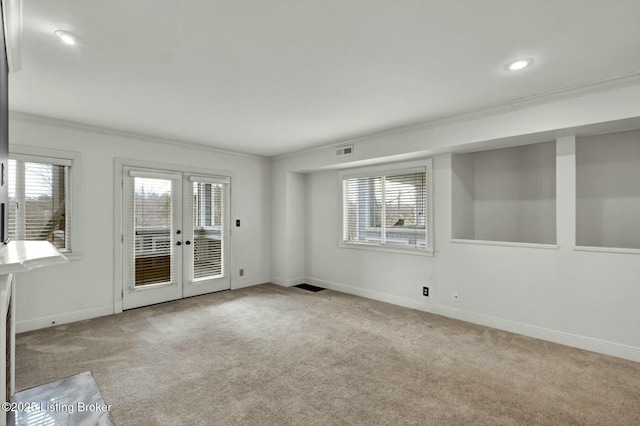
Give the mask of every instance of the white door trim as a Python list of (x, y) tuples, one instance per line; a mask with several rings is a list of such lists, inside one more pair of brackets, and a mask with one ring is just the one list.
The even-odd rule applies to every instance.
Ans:
[[(209, 169), (189, 166), (124, 158), (115, 158), (114, 165), (114, 254), (114, 314), (123, 312), (123, 304), (122, 295), (124, 290), (123, 269), (122, 261), (123, 257), (123, 252), (122, 237), (124, 231), (123, 224), (123, 175), (124, 167), (135, 167), (173, 171), (181, 173), (200, 174), (208, 176), (218, 176), (230, 178), (231, 185), (230, 196), (230, 220), (235, 216), (235, 198), (233, 194), (233, 187), (236, 176), (234, 171), (218, 169)], [(229, 267), (232, 272), (234, 269), (234, 259), (233, 250), (234, 248), (232, 227), (230, 225), (229, 246)], [(230, 274), (231, 284), (231, 288), (233, 288), (233, 274)]]

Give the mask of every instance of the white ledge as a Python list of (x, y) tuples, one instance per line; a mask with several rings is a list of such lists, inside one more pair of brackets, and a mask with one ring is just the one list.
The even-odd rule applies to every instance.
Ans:
[(338, 247), (342, 248), (362, 250), (397, 253), (411, 255), (434, 257), (434, 251), (432, 250), (415, 248), (404, 248), (400, 246), (395, 247), (391, 245), (382, 245), (362, 243), (349, 243), (339, 242)]
[(530, 243), (516, 242), (492, 241), (486, 240), (480, 240), (458, 239), (450, 239), (450, 243), (463, 244), (488, 245), (498, 246), (519, 247), (531, 248), (544, 249), (558, 249), (559, 245), (554, 244)]
[(576, 251), (581, 251), (602, 252), (611, 253), (632, 254), (640, 254), (640, 249), (623, 248), (609, 247), (585, 246), (575, 246), (574, 249)]
[(11, 241), (0, 249), (0, 275), (15, 273), (26, 272), (38, 268), (68, 262), (68, 259), (63, 255), (50, 243), (46, 241)]

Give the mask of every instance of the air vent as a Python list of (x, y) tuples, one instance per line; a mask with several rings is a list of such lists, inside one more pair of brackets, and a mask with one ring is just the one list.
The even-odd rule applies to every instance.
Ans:
[(348, 145), (350, 146), (341, 147), (337, 149), (336, 150), (336, 156), (340, 156), (349, 155), (353, 154), (353, 145)]

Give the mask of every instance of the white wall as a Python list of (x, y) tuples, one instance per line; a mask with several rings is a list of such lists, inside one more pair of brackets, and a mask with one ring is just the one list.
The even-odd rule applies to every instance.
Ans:
[(474, 169), (475, 163), (473, 155), (454, 155), (452, 158), (452, 237), (458, 239), (475, 239), (475, 171)]
[[(21, 145), (80, 152), (82, 172), (82, 209), (84, 256), (79, 260), (18, 276), (17, 295), (17, 320), (18, 332), (70, 321), (114, 313), (114, 219), (114, 185), (115, 157), (231, 172), (234, 177), (232, 184), (232, 219), (241, 219), (241, 228), (232, 227), (231, 250), (232, 288), (268, 282), (270, 277), (269, 250), (270, 227), (269, 206), (269, 162), (264, 158), (234, 155), (168, 143), (160, 143), (113, 134), (100, 133), (30, 120), (14, 119), (10, 122), (11, 146)], [(238, 277), (238, 268), (244, 268), (245, 276)]]
[(281, 285), (288, 286), (296, 285), (304, 282), (304, 264), (305, 258), (303, 232), (304, 234), (304, 175), (280, 169), (272, 172), (271, 183), (271, 245), (271, 282)]
[[(640, 86), (636, 85), (558, 101), (492, 116), (383, 134), (354, 141), (354, 156), (336, 158), (332, 146), (273, 159), (271, 167), (272, 175), (306, 172), (304, 199), (304, 231), (289, 237), (296, 245), (303, 244), (306, 282), (338, 290), (600, 352), (640, 361), (640, 311), (636, 308), (640, 295), (640, 255), (633, 254), (575, 251), (575, 134), (623, 128), (640, 115)], [(496, 245), (452, 243), (452, 185), (464, 184), (452, 173), (451, 153), (477, 151), (556, 139), (556, 221), (557, 249)], [(338, 169), (421, 157), (434, 157), (435, 235), (435, 257), (342, 248), (338, 248), (339, 216)], [(273, 213), (285, 207), (283, 189), (272, 185)], [(478, 190), (468, 187), (465, 196), (454, 201), (462, 205)], [(287, 242), (272, 240), (272, 246), (285, 251)], [(422, 288), (427, 284), (431, 290), (430, 298), (422, 297)], [(272, 256), (272, 271), (283, 259)], [(459, 293), (459, 302), (454, 302), (451, 296), (454, 291)], [(289, 277), (279, 277), (285, 283)]]
[(630, 131), (618, 133), (578, 138), (576, 150), (577, 160), (577, 242), (581, 246), (614, 247), (636, 249), (640, 248), (640, 131)]

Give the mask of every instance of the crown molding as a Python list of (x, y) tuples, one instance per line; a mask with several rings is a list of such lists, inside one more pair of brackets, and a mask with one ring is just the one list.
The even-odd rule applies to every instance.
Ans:
[(296, 157), (310, 153), (338, 147), (344, 145), (362, 142), (374, 137), (388, 136), (409, 131), (416, 131), (455, 123), (462, 122), (503, 114), (514, 111), (574, 98), (585, 96), (592, 94), (640, 84), (640, 71), (615, 77), (596, 81), (526, 97), (517, 98), (502, 104), (460, 114), (453, 115), (437, 119), (417, 122), (368, 133), (348, 138), (341, 139), (331, 143), (270, 157), (274, 160), (282, 160)]
[(225, 150), (201, 143), (169, 139), (145, 134), (125, 131), (112, 128), (88, 124), (27, 113), (18, 111), (10, 110), (8, 119), (16, 121), (37, 124), (83, 131), (105, 135), (122, 137), (188, 148), (203, 150), (221, 154), (230, 155), (263, 160), (268, 158), (260, 155)]
[(16, 111), (10, 111), (9, 117), (13, 120), (86, 131), (101, 134), (117, 136), (209, 151), (228, 155), (232, 155), (250, 158), (280, 160), (293, 158), (310, 153), (338, 147), (342, 145), (362, 142), (374, 137), (388, 136), (400, 133), (431, 128), (503, 114), (514, 111), (597, 93), (640, 84), (640, 71), (625, 75), (561, 89), (527, 97), (517, 98), (500, 105), (496, 105), (483, 109), (427, 121), (423, 121), (359, 135), (350, 138), (340, 139), (330, 143), (269, 157), (246, 153), (225, 150), (201, 143), (186, 141), (181, 141), (106, 127), (88, 124)]
[(636, 72), (608, 79), (604, 79), (584, 84), (569, 87), (532, 96), (514, 99), (508, 104), (515, 109), (520, 109), (532, 106), (556, 102), (564, 100), (615, 89), (628, 86), (640, 84), (640, 72)]
[(6, 51), (9, 72), (12, 73), (22, 70), (22, 0), (2, 0), (3, 19)]

